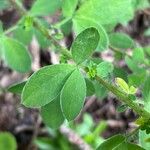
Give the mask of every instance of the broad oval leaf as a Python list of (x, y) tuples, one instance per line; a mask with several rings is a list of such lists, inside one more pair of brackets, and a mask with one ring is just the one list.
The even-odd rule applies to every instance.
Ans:
[(3, 49), (2, 47), (2, 52), (3, 58), (7, 65), (11, 68), (19, 72), (24, 72), (22, 73), (29, 71), (31, 68), (31, 57), (29, 53), (23, 44), (22, 44), (16, 40), (12, 39), (13, 38), (3, 37), (1, 42)]
[(135, 46), (134, 42), (128, 35), (124, 33), (118, 33), (120, 32), (116, 33), (113, 33), (109, 35), (109, 39), (111, 47), (120, 49), (124, 49), (133, 48)]
[(64, 64), (61, 64), (57, 65), (53, 65), (44, 67), (38, 71), (36, 72), (30, 77), (25, 86), (22, 93), (22, 104), (28, 107), (40, 107), (45, 105), (52, 101), (60, 92), (64, 84), (71, 73), (74, 69), (75, 68), (71, 65)]
[(61, 110), (60, 103), (60, 96), (59, 96), (52, 101), (46, 105), (41, 108), (41, 115), (45, 124), (50, 127), (55, 129), (59, 127), (64, 121), (64, 117)]
[(125, 137), (123, 135), (119, 134), (114, 136), (113, 136), (108, 139), (101, 144), (96, 150), (111, 150), (117, 146), (118, 145), (122, 143), (125, 139)]
[(103, 25), (108, 25), (120, 23), (125, 22), (131, 19), (132, 19), (133, 15), (134, 15), (134, 11), (132, 5), (131, 0), (87, 0), (89, 1), (84, 1), (80, 8), (77, 11), (75, 15), (75, 17), (80, 18), (84, 18), (93, 19), (97, 22), (98, 22)]
[(70, 76), (66, 82), (61, 92), (60, 98), (61, 102), (61, 105), (62, 111), (65, 117), (68, 121), (75, 119), (80, 112), (83, 106), (86, 95), (86, 84), (84, 78), (81, 74), (79, 70), (77, 68)]
[(17, 145), (15, 137), (10, 133), (6, 132), (1, 132), (0, 135), (0, 150), (7, 150), (5, 149), (12, 150), (16, 150), (17, 149)]
[(98, 51), (102, 51), (108, 49), (109, 41), (108, 36), (104, 28), (99, 22), (99, 21), (94, 20), (94, 18), (83, 18), (85, 17), (81, 18), (76, 17), (74, 18), (73, 19), (73, 26), (75, 30), (76, 34), (77, 34), (86, 29), (87, 28), (91, 27), (95, 27), (98, 31), (100, 36), (100, 38), (98, 46), (96, 50)]
[(73, 43), (71, 47), (71, 50), (73, 58), (76, 63), (81, 63), (87, 59), (94, 51), (97, 48), (100, 36), (99, 37), (99, 33), (96, 28), (92, 27), (90, 28), (88, 28), (81, 32), (76, 38)]

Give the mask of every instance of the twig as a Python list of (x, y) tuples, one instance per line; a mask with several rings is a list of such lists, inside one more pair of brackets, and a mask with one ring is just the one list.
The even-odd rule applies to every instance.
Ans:
[(77, 145), (80, 149), (81, 150), (92, 150), (92, 149), (88, 144), (83, 141), (83, 139), (72, 130), (71, 129), (66, 127), (67, 126), (62, 125), (60, 128), (60, 132), (64, 135), (67, 136), (67, 137), (71, 143)]
[(29, 146), (28, 145), (28, 150), (31, 150), (31, 148), (33, 145), (34, 141), (37, 137), (39, 128), (41, 123), (41, 118), (38, 114), (37, 119), (37, 120), (35, 124), (34, 128), (33, 132), (34, 130), (32, 137), (32, 139)]

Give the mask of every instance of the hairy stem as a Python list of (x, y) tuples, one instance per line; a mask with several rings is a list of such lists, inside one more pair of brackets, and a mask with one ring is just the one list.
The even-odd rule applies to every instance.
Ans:
[[(149, 120), (150, 118), (150, 113), (142, 108), (136, 103), (129, 98), (127, 94), (124, 93), (117, 88), (101, 78), (102, 77), (96, 76), (95, 79), (101, 84), (105, 87), (115, 95), (117, 96), (120, 101), (125, 103), (126, 104), (132, 109), (139, 115), (143, 117), (145, 120)], [(49, 30), (41, 25), (38, 21), (39, 20), (35, 19), (34, 20), (33, 24), (36, 29), (37, 27), (37, 31), (38, 30), (53, 43), (53, 45), (57, 47), (60, 52), (65, 55), (69, 58), (71, 58), (72, 57), (70, 53), (67, 49), (63, 47), (58, 43), (56, 39), (55, 39), (49, 34)], [(28, 14), (27, 13), (26, 11), (21, 4), (22, 3), (17, 2), (14, 0), (9, 0), (16, 9), (17, 9), (21, 16), (24, 15)]]
[(115, 95), (117, 96), (120, 101), (125, 103), (126, 104), (131, 108), (139, 115), (143, 117), (147, 120), (149, 120), (150, 118), (150, 113), (144, 110), (144, 108), (140, 107), (137, 103), (130, 99), (127, 94), (126, 94), (121, 91), (116, 87), (107, 82), (100, 77), (98, 76), (97, 75), (95, 79), (101, 84), (105, 87)]
[(126, 135), (126, 137), (127, 139), (133, 136), (140, 130), (141, 126), (136, 127), (133, 131), (132, 131)]

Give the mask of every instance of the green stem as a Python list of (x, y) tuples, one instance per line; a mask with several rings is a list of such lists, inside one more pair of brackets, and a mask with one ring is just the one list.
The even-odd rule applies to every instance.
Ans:
[(61, 53), (65, 55), (66, 57), (67, 55), (67, 58), (71, 59), (72, 57), (71, 53), (65, 48), (61, 46), (55, 38), (54, 38), (49, 34), (49, 30), (39, 23), (38, 19), (34, 19), (33, 24), (35, 28), (43, 34), (46, 38), (50, 40), (53, 44), (60, 52)]
[(150, 118), (150, 113), (146, 111), (136, 103), (127, 96), (128, 95), (124, 93), (114, 86), (110, 84), (101, 78), (102, 77), (96, 76), (95, 79), (101, 84), (105, 87), (115, 95), (117, 96), (120, 101), (125, 103), (126, 104), (131, 108), (139, 115), (143, 117), (147, 120), (149, 120)]
[[(96, 77), (95, 79), (101, 84), (105, 87), (115, 95), (117, 96), (120, 101), (125, 103), (126, 104), (132, 109), (139, 115), (143, 117), (145, 120), (149, 120), (150, 118), (150, 113), (145, 110), (138, 105), (138, 104), (134, 102), (124, 93), (118, 89), (114, 86), (110, 84), (101, 78), (97, 76)], [(62, 47), (57, 41), (57, 40), (52, 37), (49, 33), (49, 30), (40, 24), (37, 19), (34, 19), (34, 23), (33, 21), (34, 27), (38, 30), (52, 42), (58, 49), (58, 50), (69, 58), (73, 58), (72, 57), (70, 53), (67, 49)], [(19, 11), (20, 15), (26, 15), (27, 13), (25, 9), (24, 9), (22, 5), (14, 0), (9, 0), (18, 11)]]
[(18, 28), (18, 25), (16, 25), (11, 27), (3, 33), (7, 34), (6, 35), (10, 33)]

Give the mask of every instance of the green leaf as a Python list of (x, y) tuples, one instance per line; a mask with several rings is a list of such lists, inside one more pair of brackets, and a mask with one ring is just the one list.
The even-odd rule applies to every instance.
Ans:
[(120, 32), (116, 33), (111, 33), (109, 36), (110, 43), (111, 47), (119, 49), (124, 49), (133, 48), (134, 46), (134, 42), (128, 35), (124, 33), (118, 33)]
[(107, 98), (107, 93), (108, 93), (107, 89), (102, 85), (95, 81), (94, 80), (94, 85), (96, 97), (100, 99), (101, 100), (103, 100), (106, 96)]
[(61, 29), (62, 33), (66, 36), (70, 34), (72, 30), (72, 20), (71, 19), (69, 20), (63, 24), (61, 25)]
[(80, 112), (83, 106), (86, 95), (86, 85), (85, 81), (83, 77), (78, 69), (76, 69), (70, 76), (66, 82), (61, 92), (60, 101), (61, 99), (61, 107), (65, 117), (68, 121), (75, 119)]
[(34, 31), (33, 31), (36, 38), (41, 48), (44, 48), (42, 49), (49, 47), (51, 43), (50, 40), (49, 40), (40, 32), (36, 29), (34, 27)]
[(142, 49), (144, 49), (144, 53), (146, 53), (149, 57), (150, 55), (150, 46), (147, 46)]
[(137, 63), (141, 64), (142, 63), (144, 62), (144, 53), (143, 48), (135, 48), (133, 52), (133, 53), (132, 57), (134, 62)]
[(139, 142), (142, 147), (146, 149), (144, 150), (149, 150), (150, 148), (150, 143), (145, 141), (148, 140), (146, 139), (150, 137), (146, 132), (147, 131), (141, 131), (140, 129), (139, 136)]
[(10, 86), (8, 89), (8, 91), (16, 94), (21, 94), (24, 87), (27, 81), (23, 81), (23, 82), (18, 83)]
[(56, 98), (48, 104), (42, 107), (41, 110), (41, 115), (45, 124), (50, 127), (55, 129), (59, 127), (64, 121), (64, 117), (61, 110), (60, 103), (60, 96), (59, 96)]
[(62, 11), (64, 16), (67, 17), (72, 17), (73, 14), (77, 6), (78, 2), (78, 0), (63, 0), (62, 5)]
[(74, 67), (70, 65), (64, 64), (61, 64), (57, 65), (53, 65), (45, 67), (36, 72), (30, 77), (25, 86), (22, 93), (22, 104), (26, 106), (27, 107), (40, 107), (45, 105), (52, 101), (60, 92), (64, 84), (71, 73), (74, 69)]
[(138, 73), (128, 75), (128, 77), (129, 85), (133, 85), (137, 87), (144, 83), (145, 78), (146, 74), (146, 72), (145, 71), (140, 73), (136, 74)]
[(135, 10), (140, 9), (148, 8), (150, 5), (148, 0), (132, 0), (132, 4)]
[[(148, 111), (149, 113), (150, 111), (150, 100), (149, 102), (150, 96), (150, 77), (148, 76), (144, 83), (143, 90), (142, 88), (142, 93), (144, 101), (144, 109)], [(146, 133), (146, 131), (140, 131), (139, 134), (139, 139), (141, 146), (147, 150), (149, 150), (150, 148), (150, 143), (146, 142), (146, 140), (150, 137), (149, 134)]]
[[(37, 28), (33, 28), (33, 32), (41, 48), (46, 48), (50, 46), (51, 42), (48, 38), (47, 40), (47, 36), (46, 38)], [(46, 28), (50, 28), (50, 26), (48, 22), (43, 19), (41, 19), (41, 18), (37, 20), (41, 27), (41, 28), (45, 27)]]
[(139, 146), (132, 143), (124, 142), (122, 143), (118, 146), (113, 149), (114, 150), (145, 150), (143, 148)]
[[(119, 77), (120, 78), (121, 78), (127, 82), (128, 80), (127, 75), (128, 77), (128, 75), (125, 69), (121, 68), (114, 67), (113, 72), (115, 78)], [(132, 83), (132, 85), (133, 85), (133, 84)]]
[(18, 27), (15, 31), (14, 29), (13, 36), (13, 37), (19, 41), (20, 42), (26, 45), (27, 45), (31, 42), (33, 34), (33, 30), (29, 30), (27, 31), (21, 27)]
[(98, 32), (95, 28), (91, 27), (92, 28), (88, 28), (81, 32), (76, 38), (73, 43), (71, 47), (71, 50), (73, 58), (76, 63), (81, 63), (87, 59), (88, 58), (89, 58), (97, 47), (99, 40), (100, 36), (99, 38), (99, 34)]
[(24, 72), (22, 73), (29, 71), (30, 71), (31, 67), (31, 58), (29, 53), (23, 44), (22, 44), (16, 40), (12, 39), (13, 38), (3, 37), (1, 42), (3, 48), (2, 49), (3, 58), (6, 64), (11, 68), (19, 72)]
[(97, 66), (97, 75), (103, 77), (101, 78), (106, 78), (111, 72), (112, 74), (113, 68), (113, 67), (112, 63), (106, 62), (107, 61), (103, 62), (102, 62), (98, 65)]
[(77, 34), (81, 32), (87, 28), (91, 27), (95, 27), (98, 31), (100, 35), (100, 38), (99, 43), (97, 49), (97, 51), (100, 51), (108, 49), (109, 41), (108, 36), (104, 28), (99, 22), (99, 21), (94, 20), (94, 18), (75, 18), (77, 17), (73, 18), (73, 23), (74, 29), (76, 33)]
[(93, 129), (94, 123), (94, 122), (91, 116), (92, 115), (90, 115), (86, 113), (84, 113), (83, 117), (83, 121), (79, 124), (76, 126), (76, 131), (82, 138), (84, 136), (85, 138), (85, 136), (90, 134), (92, 127)]
[(129, 87), (127, 83), (122, 79), (120, 78), (116, 78), (115, 81), (118, 87), (122, 88), (120, 89), (127, 93), (129, 93)]
[(61, 4), (61, 0), (36, 0), (32, 7), (30, 11), (30, 14), (34, 16), (43, 16), (47, 15), (52, 14), (58, 9), (60, 8)]
[(84, 18), (93, 19), (97, 22), (98, 22), (103, 25), (107, 25), (121, 23), (129, 20), (132, 19), (134, 14), (132, 5), (130, 0), (95, 0), (87, 0), (89, 1), (84, 1), (84, 2), (81, 6), (76, 13), (75, 18), (84, 19)]
[(92, 81), (87, 78), (85, 78), (86, 86), (86, 96), (91, 96), (95, 94), (95, 89), (93, 84)]
[(144, 71), (145, 69), (138, 66), (136, 62), (132, 59), (130, 57), (126, 56), (125, 59), (126, 64), (128, 65), (129, 69), (135, 73), (140, 73)]
[(142, 92), (143, 93), (143, 97), (145, 101), (146, 103), (146, 101), (149, 102), (148, 98), (150, 97), (150, 77), (146, 77), (148, 78), (145, 80)]
[(56, 150), (55, 145), (56, 144), (52, 144), (52, 141), (50, 137), (48, 136), (46, 137), (37, 137), (34, 142), (34, 143), (38, 148), (40, 150)]
[(137, 88), (136, 88), (133, 86), (132, 85), (129, 89), (129, 93), (131, 94), (135, 94), (137, 92)]
[(11, 133), (5, 132), (1, 132), (0, 135), (0, 150), (7, 150), (5, 149), (10, 150), (16, 150), (17, 149), (17, 145), (16, 141), (14, 137)]
[(9, 6), (9, 1), (5, 0), (0, 0), (0, 11), (4, 9), (7, 9), (10, 5)]
[(96, 150), (111, 150), (117, 146), (125, 140), (125, 137), (123, 135), (119, 134), (117, 135), (116, 135), (108, 139), (101, 144)]

